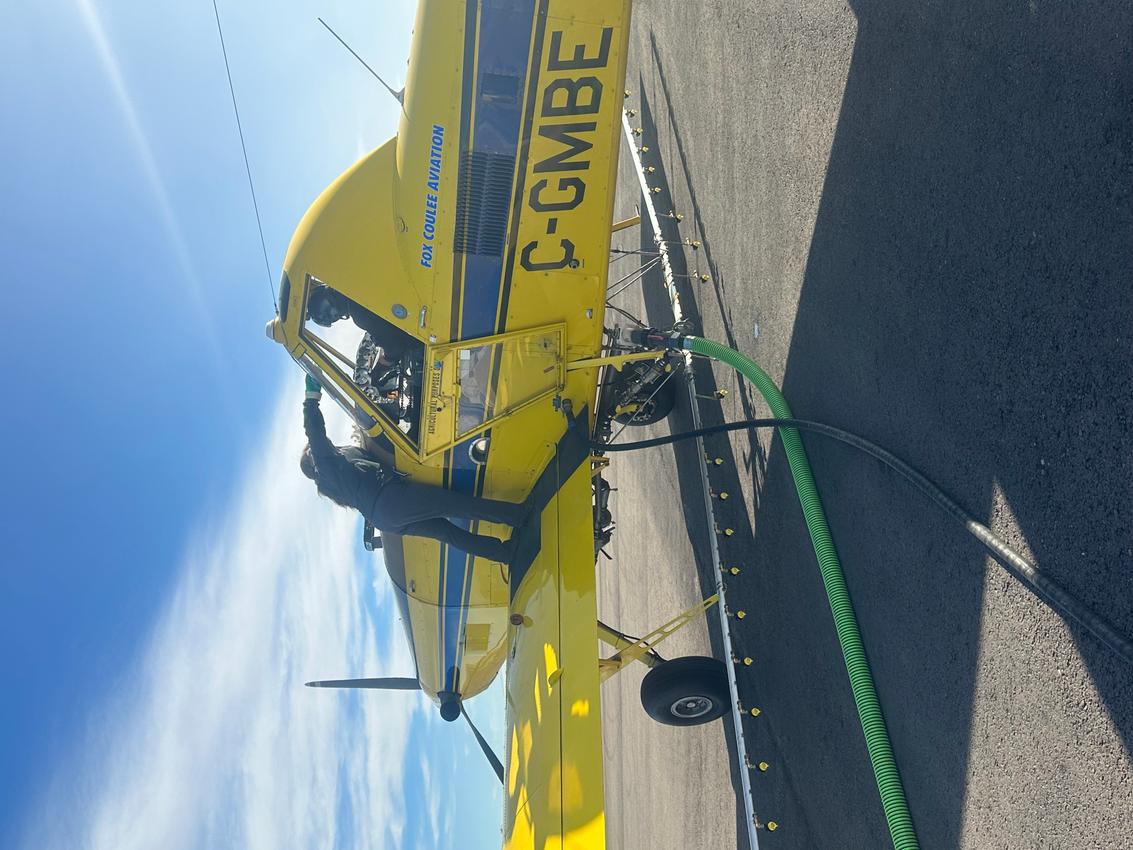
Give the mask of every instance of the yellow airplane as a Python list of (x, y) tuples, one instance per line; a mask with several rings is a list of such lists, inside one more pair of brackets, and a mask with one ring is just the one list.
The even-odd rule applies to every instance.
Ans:
[[(714, 604), (715, 596), (639, 640), (597, 621), (595, 560), (612, 532), (600, 446), (616, 421), (637, 424), (661, 419), (673, 405), (680, 356), (649, 351), (604, 328), (611, 231), (635, 222), (611, 224), (630, 17), (630, 0), (422, 0), (417, 13), (398, 134), (349, 168), (314, 202), (294, 232), (284, 263), (279, 312), (267, 331), (352, 417), (371, 452), (417, 481), (514, 502), (529, 497), (538, 507), (536, 519), (523, 528), (511, 567), (473, 557), (431, 539), (367, 534), (368, 545), (381, 547), (416, 663), (416, 678), (321, 681), (323, 686), (421, 689), (450, 721), (464, 713), (461, 702), (485, 689), (506, 663), (507, 752), (493, 764), (506, 789), (505, 848), (603, 848), (605, 844), (600, 683), (634, 660), (651, 666), (641, 690), (645, 710), (663, 723), (689, 725), (715, 720), (731, 709), (726, 668), (713, 658), (660, 659), (655, 645)], [(341, 311), (320, 317), (331, 291)], [(600, 657), (599, 640), (614, 647), (612, 657)], [(479, 532), (504, 536), (503, 531), (483, 522)]]

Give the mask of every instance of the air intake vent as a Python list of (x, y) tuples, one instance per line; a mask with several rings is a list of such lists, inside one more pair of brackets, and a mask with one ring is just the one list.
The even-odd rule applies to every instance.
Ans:
[(514, 156), (474, 151), (463, 153), (460, 170), (454, 249), (459, 253), (495, 256), (503, 256), (514, 166)]

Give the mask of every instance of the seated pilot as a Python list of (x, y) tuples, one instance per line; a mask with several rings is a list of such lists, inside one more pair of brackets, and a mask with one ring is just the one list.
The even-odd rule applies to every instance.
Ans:
[(380, 347), (379, 364), (388, 366), (400, 360), (414, 340), (387, 320), (382, 319), (374, 313), (326, 284), (316, 283), (312, 288), (308, 298), (308, 317), (321, 326), (329, 327), (339, 320), (349, 318), (361, 329), (370, 335), (375, 344)]

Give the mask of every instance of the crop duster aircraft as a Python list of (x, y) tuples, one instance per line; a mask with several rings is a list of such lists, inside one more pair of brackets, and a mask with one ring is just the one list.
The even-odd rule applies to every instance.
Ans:
[[(349, 413), (372, 451), (415, 480), (499, 499), (535, 502), (535, 516), (522, 530), (511, 567), (473, 557), (431, 539), (367, 534), (368, 546), (381, 546), (416, 664), (415, 678), (320, 681), (323, 686), (421, 689), (450, 721), (463, 714), (462, 701), (484, 690), (506, 664), (507, 751), (494, 765), (505, 787), (506, 848), (605, 847), (600, 683), (633, 660), (649, 664), (641, 699), (653, 718), (676, 726), (716, 720), (731, 707), (725, 667), (711, 658), (660, 659), (654, 645), (713, 604), (713, 597), (639, 641), (597, 621), (595, 559), (612, 531), (600, 445), (617, 421), (654, 422), (672, 406), (680, 355), (643, 350), (603, 327), (630, 10), (629, 0), (422, 0), (418, 9), (397, 135), (355, 163), (319, 196), (298, 225), (285, 257), (278, 314), (267, 331)], [(343, 320), (327, 332), (308, 319), (308, 299), (320, 283), (347, 297), (405, 351), (397, 363), (385, 363), (373, 336)], [(482, 522), (478, 532), (506, 536), (506, 531)], [(616, 650), (608, 659), (599, 655), (599, 639)]]

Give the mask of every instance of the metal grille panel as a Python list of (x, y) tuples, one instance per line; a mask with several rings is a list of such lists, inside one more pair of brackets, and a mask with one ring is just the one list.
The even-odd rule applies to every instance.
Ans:
[(505, 242), (515, 158), (509, 155), (471, 150), (462, 155), (460, 170), (454, 250), (459, 253), (494, 256), (502, 256)]

